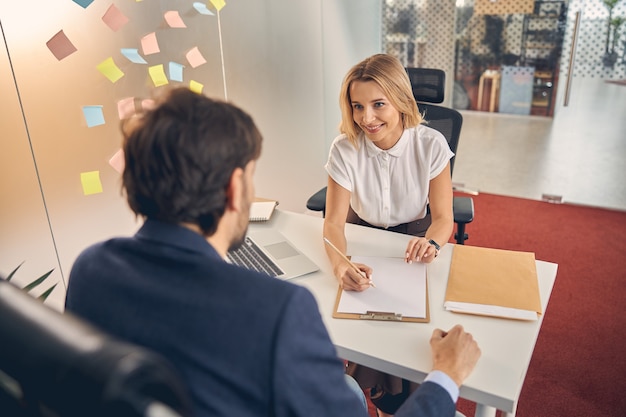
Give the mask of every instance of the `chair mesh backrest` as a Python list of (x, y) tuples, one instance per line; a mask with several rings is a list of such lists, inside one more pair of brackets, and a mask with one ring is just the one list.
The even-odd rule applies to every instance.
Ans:
[(409, 77), (413, 91), (413, 94), (417, 102), (437, 103), (442, 103), (444, 100), (445, 84), (445, 73), (442, 69), (420, 68), (405, 68)]
[[(419, 109), (427, 123), (424, 124), (440, 132), (446, 139), (451, 150), (456, 154), (463, 120), (462, 116), (457, 110), (441, 106), (425, 103), (418, 103)], [(454, 165), (455, 157), (452, 157), (450, 161), (450, 169), (452, 174)]]

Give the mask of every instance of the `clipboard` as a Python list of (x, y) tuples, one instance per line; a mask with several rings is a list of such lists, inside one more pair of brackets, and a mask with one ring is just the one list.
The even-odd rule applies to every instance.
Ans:
[(404, 316), (399, 313), (390, 312), (368, 311), (364, 314), (358, 313), (351, 313), (339, 312), (337, 311), (343, 290), (339, 286), (332, 316), (333, 318), (346, 319), (368, 320), (389, 321), (394, 321), (422, 323), (430, 323), (428, 288), (428, 280), (426, 280), (425, 302), (426, 310), (426, 315), (424, 318), (418, 317), (412, 317)]
[[(425, 323), (430, 322), (428, 282), (425, 264), (406, 264), (402, 258), (373, 257), (359, 257), (353, 256), (351, 260), (373, 266), (376, 283), (376, 288), (371, 288), (363, 292), (344, 292), (342, 288), (338, 287), (332, 318), (347, 319), (389, 321)], [(343, 294), (349, 294), (349, 299), (345, 300), (344, 311), (339, 311)]]

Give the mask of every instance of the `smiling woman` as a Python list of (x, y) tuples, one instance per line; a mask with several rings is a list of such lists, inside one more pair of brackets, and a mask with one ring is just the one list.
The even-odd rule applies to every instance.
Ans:
[[(340, 105), (342, 112), (341, 134), (333, 141), (326, 166), (328, 181), (324, 235), (338, 250), (326, 249), (335, 276), (345, 290), (370, 291), (372, 269), (369, 265), (347, 263), (342, 255), (346, 252), (345, 225), (349, 216), (351, 221), (364, 225), (412, 235), (404, 252), (399, 254), (408, 262), (433, 262), (441, 245), (448, 241), (453, 227), (451, 178), (449, 161), (453, 155), (442, 133), (423, 125), (407, 73), (398, 59), (386, 54), (376, 54), (353, 66), (345, 76), (340, 94)], [(377, 393), (373, 400), (382, 413), (393, 414), (415, 385), (355, 364), (350, 364), (349, 371), (364, 388), (373, 388)]]

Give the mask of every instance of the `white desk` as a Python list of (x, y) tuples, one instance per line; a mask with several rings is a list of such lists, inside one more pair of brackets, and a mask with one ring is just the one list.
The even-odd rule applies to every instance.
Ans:
[[(340, 357), (416, 382), (422, 382), (432, 365), (429, 341), (433, 328), (448, 329), (459, 323), (475, 337), (482, 351), (482, 355), (474, 371), (461, 388), (460, 396), (477, 403), (476, 416), (495, 416), (496, 409), (513, 414), (520, 394), (540, 328), (543, 316), (536, 322), (528, 322), (451, 313), (443, 310), (443, 304), (453, 245), (449, 244), (443, 248), (438, 258), (428, 266), (428, 279), (431, 322), (427, 323), (390, 322), (342, 319), (333, 319), (332, 314), (337, 291), (337, 283), (326, 255), (322, 238), (322, 218), (278, 210), (269, 222), (251, 224), (251, 228), (275, 228), (280, 231), (296, 246), (320, 267), (319, 272), (291, 280), (292, 282), (307, 287), (316, 297), (324, 321)], [(349, 255), (402, 256), (410, 236), (349, 224), (346, 229)], [(537, 269), (542, 306), (544, 315), (556, 276), (557, 264), (537, 261)]]

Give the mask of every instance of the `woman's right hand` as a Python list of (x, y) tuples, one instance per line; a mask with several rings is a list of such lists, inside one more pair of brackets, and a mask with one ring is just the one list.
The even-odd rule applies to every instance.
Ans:
[(364, 264), (356, 263), (354, 264), (359, 268), (360, 272), (356, 271), (351, 265), (345, 262), (342, 262), (334, 268), (334, 272), (339, 282), (340, 287), (345, 290), (354, 291), (363, 291), (367, 289), (371, 286), (371, 282), (372, 268)]

